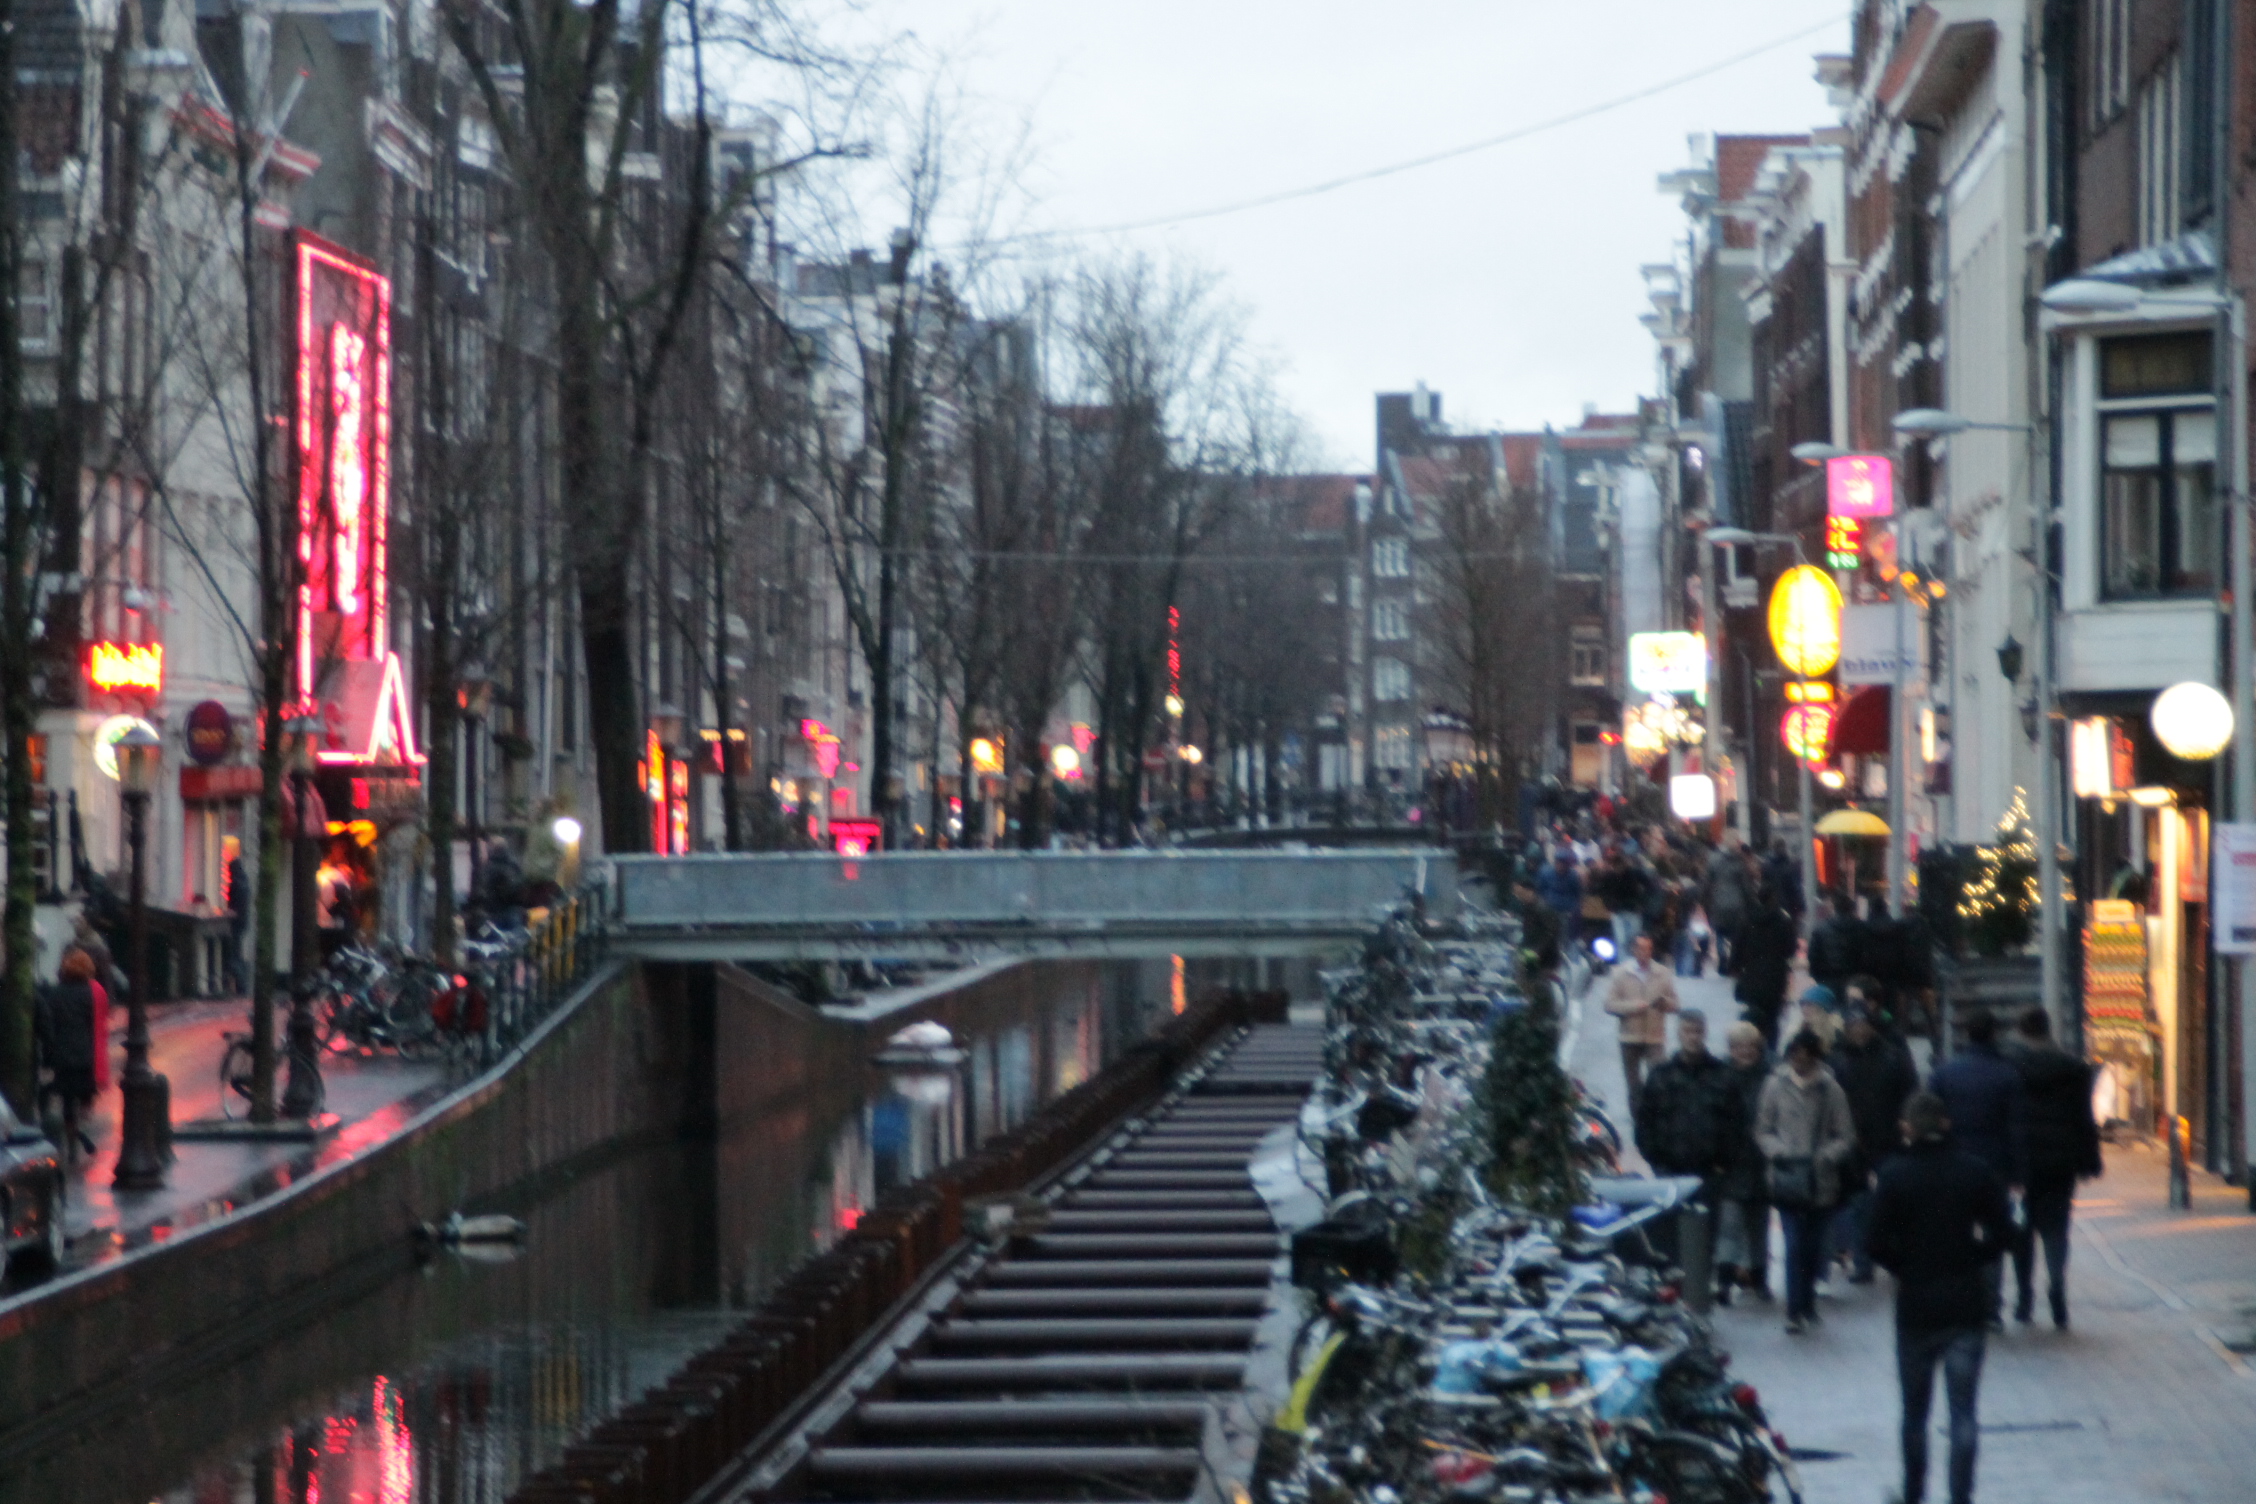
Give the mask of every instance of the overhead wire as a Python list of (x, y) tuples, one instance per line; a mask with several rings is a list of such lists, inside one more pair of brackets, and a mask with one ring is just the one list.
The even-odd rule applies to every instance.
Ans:
[(1025, 231), (997, 238), (1002, 242), (1070, 238), (1134, 232), (1214, 219), (1331, 193), (1340, 189), (1428, 167), (1526, 139), (1634, 104), (1708, 77), (1841, 24), (1847, 15), (1837, 15), (1690, 71), (1622, 95), (1473, 142), (1325, 180), (1210, 207), (1144, 219), (1045, 231)]

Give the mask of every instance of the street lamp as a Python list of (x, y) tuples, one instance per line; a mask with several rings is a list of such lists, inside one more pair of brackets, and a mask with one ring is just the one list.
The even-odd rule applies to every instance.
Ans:
[(294, 818), (291, 1010), (287, 1026), (288, 1077), (279, 1112), (285, 1118), (308, 1119), (321, 1109), (325, 1095), (317, 1063), (318, 1037), (312, 1014), (313, 976), (319, 965), (317, 903), (319, 834), (313, 831), (309, 810), (314, 802), (312, 779), (323, 724), (317, 716), (299, 714), (284, 723)]
[(137, 724), (125, 731), (115, 748), (130, 854), (129, 1009), (125, 1070), (121, 1086), (121, 1141), (114, 1182), (120, 1189), (147, 1190), (164, 1186), (169, 1124), (169, 1082), (150, 1068), (147, 1010), (146, 813), (157, 782), (163, 742), (147, 725)]
[(1789, 451), (1791, 457), (1803, 463), (1815, 465), (1822, 464), (1832, 459), (1847, 457), (1858, 452), (1823, 441), (1806, 441), (1792, 446)]

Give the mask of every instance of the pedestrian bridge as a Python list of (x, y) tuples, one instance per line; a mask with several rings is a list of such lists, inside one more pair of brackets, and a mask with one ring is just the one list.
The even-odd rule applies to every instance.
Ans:
[(1409, 849), (1073, 852), (920, 852), (844, 857), (824, 853), (615, 858), (613, 933), (616, 949), (652, 960), (955, 959), (988, 955), (1145, 956), (1170, 954), (1254, 956), (1320, 953), (1364, 935), (1387, 911), (1415, 893), (1436, 918), (1456, 912), (1455, 859), (1443, 850)]

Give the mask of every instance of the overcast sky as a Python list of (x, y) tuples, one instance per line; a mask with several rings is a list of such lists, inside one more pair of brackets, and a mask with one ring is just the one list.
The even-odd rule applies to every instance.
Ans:
[(1688, 132), (1794, 132), (1829, 123), (1810, 58), (1848, 45), (1845, 0), (1582, 0), (1391, 0), (871, 0), (869, 20), (910, 32), (952, 56), (994, 130), (1019, 117), (1029, 127), (1028, 223), (1048, 228), (1109, 225), (1195, 212), (1461, 146), (1655, 86), (1777, 40), (1780, 45), (1712, 75), (1517, 142), (1297, 201), (1091, 241), (1188, 256), (1221, 272), (1330, 466), (1370, 467), (1373, 393), (1423, 381), (1444, 395), (1444, 416), (1459, 427), (1572, 425), (1588, 402), (1619, 411), (1653, 384), (1639, 265), (1666, 259), (1683, 217), (1653, 186), (1657, 174), (1686, 163)]

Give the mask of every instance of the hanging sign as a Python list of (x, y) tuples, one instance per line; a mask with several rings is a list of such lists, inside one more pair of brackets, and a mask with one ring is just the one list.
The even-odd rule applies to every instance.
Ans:
[(214, 700), (205, 700), (189, 709), (185, 723), (185, 738), (188, 755), (198, 765), (207, 767), (220, 763), (232, 752), (235, 742), (234, 720), (224, 705)]
[(1701, 633), (1678, 631), (1632, 633), (1628, 640), (1628, 674), (1631, 688), (1645, 694), (1702, 693), (1707, 689), (1707, 641)]
[(97, 642), (89, 649), (88, 680), (94, 688), (104, 691), (134, 691), (159, 694), (163, 686), (163, 648), (161, 644), (129, 644)]
[(1852, 454), (1833, 457), (1826, 461), (1828, 516), (1836, 517), (1871, 518), (1891, 516), (1893, 511), (1892, 458), (1881, 454)]
[(2211, 887), (2213, 944), (2218, 953), (2242, 955), (2256, 954), (2256, 822), (2217, 822), (2212, 828), (2213, 878)]

